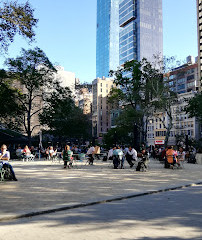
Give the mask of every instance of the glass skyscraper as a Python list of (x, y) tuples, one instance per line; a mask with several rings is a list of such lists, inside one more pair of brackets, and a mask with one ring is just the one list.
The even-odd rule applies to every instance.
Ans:
[(120, 0), (119, 10), (120, 40), (120, 65), (124, 64), (124, 62), (131, 60), (136, 60), (140, 61), (143, 58), (147, 58), (147, 60), (152, 61), (154, 55), (158, 55), (163, 56), (163, 44), (162, 21), (162, 0)]
[(96, 77), (102, 78), (103, 76), (108, 77), (110, 70), (116, 70), (119, 65), (119, 4), (120, 0), (97, 0), (97, 21), (96, 44)]

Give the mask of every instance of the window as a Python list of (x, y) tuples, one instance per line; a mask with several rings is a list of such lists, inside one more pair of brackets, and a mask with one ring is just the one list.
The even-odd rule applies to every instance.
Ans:
[(187, 77), (187, 81), (194, 79), (194, 75), (191, 75)]

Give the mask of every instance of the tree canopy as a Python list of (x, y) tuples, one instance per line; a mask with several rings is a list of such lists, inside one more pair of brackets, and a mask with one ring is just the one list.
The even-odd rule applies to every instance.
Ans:
[(7, 59), (6, 64), (9, 70), (8, 75), (10, 79), (14, 80), (17, 88), (22, 90), (18, 96), (18, 100), (22, 107), (24, 112), (23, 121), (24, 129), (27, 134), (30, 143), (32, 134), (34, 130), (39, 124), (34, 125), (32, 119), (39, 114), (43, 107), (43, 100), (46, 92), (47, 92), (53, 87), (54, 81), (54, 74), (56, 70), (46, 55), (40, 48), (36, 47), (34, 50), (30, 49), (28, 50), (22, 49), (21, 56), (14, 59), (12, 58)]
[(36, 27), (36, 25), (38, 21), (34, 16), (34, 10), (33, 10), (28, 2), (21, 4), (17, 3), (17, 1), (0, 1), (0, 51), (7, 51), (9, 44), (13, 42), (14, 40), (15, 35), (18, 34), (30, 40), (31, 41), (33, 41), (35, 36), (34, 27)]
[(121, 67), (116, 71), (111, 71), (111, 75), (115, 77), (114, 81), (118, 88), (116, 89), (112, 89), (111, 94), (109, 101), (113, 103), (113, 102), (118, 100), (123, 110), (121, 115), (117, 120), (118, 127), (130, 125), (130, 130), (133, 134), (136, 142), (137, 140), (138, 142), (137, 133), (139, 133), (142, 142), (146, 142), (147, 132), (147, 126), (148, 120), (152, 115), (161, 111), (166, 112), (168, 116), (168, 126), (164, 125), (167, 130), (167, 138), (169, 137), (170, 131), (172, 127), (172, 121), (171, 106), (176, 101), (177, 95), (172, 91), (170, 89), (165, 79), (163, 74), (165, 66), (160, 61), (157, 66), (156, 66), (145, 59), (141, 61), (135, 61), (135, 60), (127, 62)]
[(4, 70), (0, 70), (0, 100), (1, 104), (0, 111), (0, 122), (6, 127), (11, 128), (9, 129), (19, 130), (21, 129), (22, 123), (21, 118), (23, 111), (21, 104), (18, 98), (20, 94), (19, 90), (12, 86), (13, 82), (12, 80), (8, 79), (7, 72)]
[(48, 128), (50, 133), (57, 137), (63, 137), (65, 136), (71, 138), (79, 138), (81, 137), (85, 139), (89, 137), (91, 132), (90, 123), (88, 116), (83, 114), (82, 110), (76, 106), (72, 98), (70, 88), (63, 88), (58, 84), (48, 97), (46, 99), (46, 105), (43, 110), (43, 111), (40, 115), (40, 120), (41, 124)]
[(188, 106), (186, 107), (186, 111), (189, 115), (191, 117), (196, 117), (202, 124), (202, 92), (201, 92), (196, 95), (196, 96), (189, 100)]

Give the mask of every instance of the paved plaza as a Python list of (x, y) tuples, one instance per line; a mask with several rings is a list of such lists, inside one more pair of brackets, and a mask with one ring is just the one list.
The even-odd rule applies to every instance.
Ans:
[[(0, 199), (1, 203), (0, 212), (0, 239), (20, 239), (107, 239), (178, 239), (202, 239), (201, 231), (202, 221), (202, 185), (193, 183), (198, 183), (202, 182), (202, 165), (189, 164), (185, 164), (184, 169), (174, 170), (168, 169), (164, 169), (162, 164), (157, 161), (152, 160), (150, 163), (150, 168), (148, 172), (137, 172), (126, 164), (124, 169), (113, 169), (111, 165), (107, 162), (96, 161), (94, 166), (85, 165), (85, 162), (78, 162), (76, 166), (72, 169), (63, 169), (62, 163), (53, 163), (49, 161), (24, 162), (12, 162), (19, 182), (4, 182), (0, 183)], [(188, 185), (192, 187), (180, 188), (174, 191), (169, 191), (145, 195), (146, 196), (134, 196), (143, 193), (151, 193), (154, 191), (173, 188)], [(52, 210), (56, 210), (55, 213), (36, 216), (31, 217), (33, 213)], [(11, 218), (15, 218), (22, 217), (23, 214), (30, 214), (30, 217), (11, 220)], [(56, 211), (60, 208), (66, 208), (70, 207), (68, 211)], [(91, 206), (94, 201), (100, 203)], [(113, 200), (110, 202), (104, 202), (104, 200)], [(84, 207), (85, 203), (89, 206)], [(77, 208), (73, 209), (75, 205)]]

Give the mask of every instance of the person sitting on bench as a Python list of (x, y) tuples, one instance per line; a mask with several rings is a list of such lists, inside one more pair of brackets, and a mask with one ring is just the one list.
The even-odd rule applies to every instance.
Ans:
[(170, 166), (171, 167), (173, 168), (176, 163), (179, 167), (179, 164), (177, 158), (177, 153), (175, 150), (174, 151), (172, 146), (169, 146), (167, 151), (166, 152), (166, 160), (167, 162)]
[(13, 168), (12, 168), (11, 164), (8, 163), (8, 162), (10, 159), (10, 153), (11, 152), (7, 151), (7, 147), (4, 143), (1, 147), (0, 156), (0, 161), (2, 165), (3, 163), (3, 167), (7, 167), (9, 168), (12, 175), (12, 179), (15, 181), (18, 181), (15, 175)]

